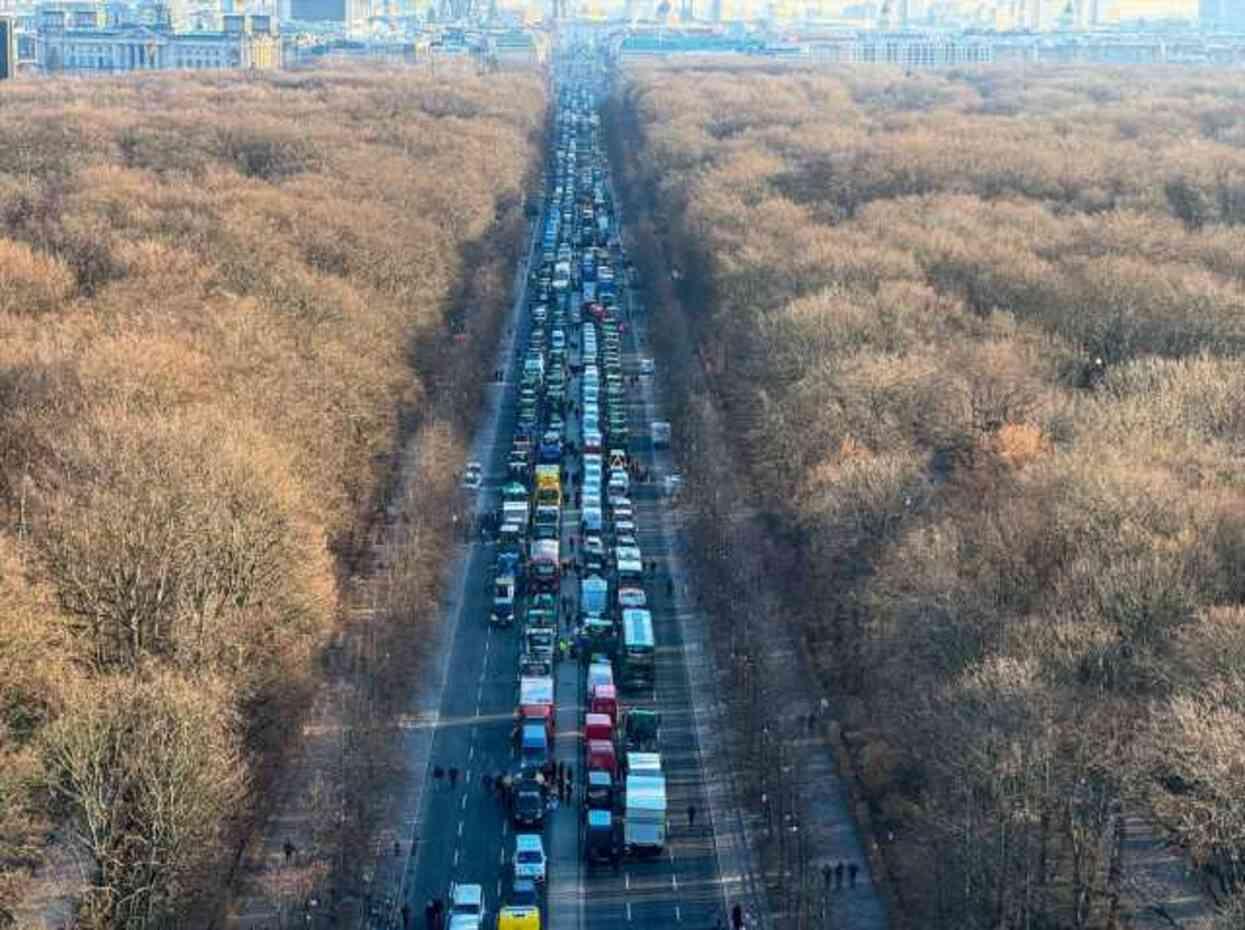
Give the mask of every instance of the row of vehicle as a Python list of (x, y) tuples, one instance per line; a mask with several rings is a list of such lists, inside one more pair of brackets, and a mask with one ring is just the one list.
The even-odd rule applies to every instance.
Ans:
[[(515, 829), (506, 902), (497, 913), (497, 930), (539, 930), (542, 921), (541, 894), (548, 866), (543, 833), (555, 796), (569, 797), (553, 758), (558, 663), (569, 657), (564, 627), (574, 627), (571, 650), (583, 674), (582, 762), (577, 767), (584, 856), (590, 864), (618, 863), (622, 856), (659, 852), (666, 841), (666, 789), (659, 751), (660, 719), (655, 710), (624, 704), (619, 694), (652, 691), (656, 648), (635, 513), (627, 383), (622, 364), (623, 325), (618, 284), (624, 261), (616, 230), (594, 94), (582, 81), (560, 83), (537, 262), (531, 267), (519, 357), (515, 419), (493, 531), (490, 624), (518, 635), (517, 695), (513, 732), (517, 761), (498, 788)], [(449, 930), (474, 930), (486, 920), (480, 884), (453, 886)], [(564, 592), (564, 558), (575, 560), (577, 586)], [(463, 482), (478, 488), (483, 476), (478, 469)], [(576, 540), (564, 553), (563, 538)]]
[[(622, 856), (659, 852), (664, 847), (666, 830), (666, 788), (658, 750), (660, 718), (654, 710), (622, 705), (618, 693), (653, 688), (656, 646), (645, 584), (646, 577), (633, 506), (627, 383), (622, 364), (623, 323), (618, 300), (616, 268), (623, 265), (621, 248), (613, 235), (608, 186), (591, 93), (583, 92), (563, 102), (562, 127), (573, 127), (577, 138), (564, 131), (559, 137), (558, 165), (563, 174), (555, 188), (579, 194), (578, 248), (572, 247), (570, 291), (582, 310), (579, 408), (582, 443), (577, 451), (583, 574), (579, 583), (578, 650), (584, 660), (583, 777), (584, 815), (582, 848), (589, 864), (618, 863)], [(577, 153), (588, 151), (589, 164), (577, 166)], [(574, 212), (564, 207), (564, 221)]]

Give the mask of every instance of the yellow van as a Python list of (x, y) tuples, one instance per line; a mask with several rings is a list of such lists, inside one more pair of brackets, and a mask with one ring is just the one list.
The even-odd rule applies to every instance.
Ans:
[(508, 906), (501, 909), (498, 916), (497, 930), (541, 930), (541, 921), (539, 909), (535, 907), (521, 906)]

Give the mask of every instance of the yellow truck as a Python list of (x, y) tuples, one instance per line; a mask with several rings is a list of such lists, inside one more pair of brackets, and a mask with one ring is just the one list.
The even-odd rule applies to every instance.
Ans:
[(560, 468), (557, 464), (541, 464), (536, 467), (536, 501), (538, 506), (561, 507)]
[(498, 915), (497, 930), (541, 930), (541, 916), (538, 908), (531, 906), (508, 906), (501, 908)]

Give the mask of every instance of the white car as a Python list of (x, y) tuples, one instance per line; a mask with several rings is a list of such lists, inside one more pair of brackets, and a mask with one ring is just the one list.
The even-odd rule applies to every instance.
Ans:
[(455, 918), (462, 918), (467, 921), (473, 920), (477, 926), (483, 923), (485, 916), (483, 893), (483, 886), (479, 884), (454, 883), (451, 888), (449, 911), (451, 927), (455, 927)]
[(470, 461), (465, 467), (462, 479), (462, 487), (474, 490), (481, 488), (483, 477), (483, 469), (481, 463), (474, 461)]
[(653, 375), (655, 371), (655, 365), (653, 359), (649, 358), (643, 358), (640, 362), (639, 370), (641, 375)]
[(513, 863), (513, 879), (529, 879), (543, 885), (546, 878), (546, 857), (541, 836), (537, 834), (516, 834), (515, 851)]

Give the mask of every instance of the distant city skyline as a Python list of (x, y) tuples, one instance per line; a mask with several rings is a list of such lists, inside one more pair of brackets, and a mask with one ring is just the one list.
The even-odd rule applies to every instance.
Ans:
[[(748, 21), (765, 20), (881, 18), (894, 26), (954, 22), (1006, 29), (1035, 29), (1086, 28), (1147, 20), (1183, 19), (1195, 24), (1209, 13), (1215, 24), (1236, 29), (1245, 28), (1245, 0), (1160, 0), (703, 0), (694, 5), (696, 20)], [(571, 0), (571, 15), (617, 18), (638, 17), (647, 20), (655, 18), (661, 0)], [(518, 10), (530, 6), (526, 0), (500, 0), (499, 9)], [(677, 21), (681, 3), (669, 3), (669, 20)]]

